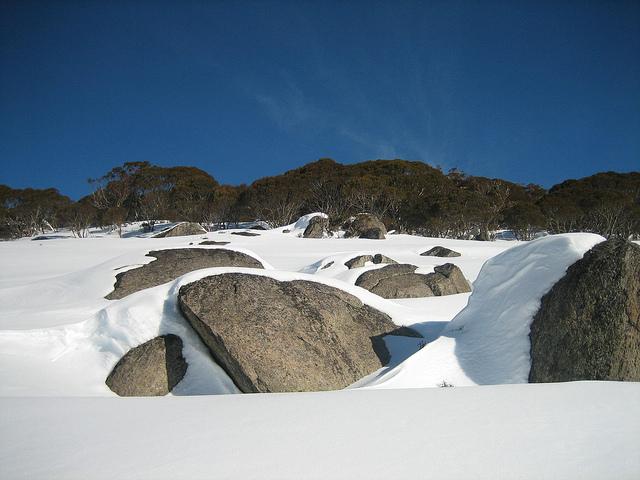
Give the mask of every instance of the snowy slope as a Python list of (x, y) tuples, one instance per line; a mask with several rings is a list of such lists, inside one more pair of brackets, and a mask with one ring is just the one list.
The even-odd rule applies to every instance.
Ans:
[[(261, 232), (257, 237), (237, 236), (230, 230), (189, 237), (154, 239), (130, 227), (123, 238), (94, 231), (95, 238), (0, 242), (0, 478), (563, 478), (640, 478), (640, 461), (635, 451), (640, 437), (640, 384), (590, 382), (542, 385), (510, 385), (458, 388), (467, 385), (525, 382), (528, 372), (528, 328), (541, 297), (567, 268), (602, 237), (584, 234), (549, 237), (531, 242), (474, 242), (391, 235), (384, 241), (339, 238), (309, 239), (298, 238), (313, 214), (288, 227)], [(387, 314), (399, 325), (408, 325), (425, 335), (426, 347), (416, 338), (388, 337), (387, 341), (392, 363), (344, 391), (306, 394), (230, 395), (238, 391), (181, 316), (174, 297), (180, 286), (204, 276), (240, 270), (283, 280), (304, 279), (340, 287)], [(226, 247), (260, 258), (266, 270), (206, 268), (113, 302), (102, 298), (113, 289), (116, 273), (153, 261), (144, 255), (151, 250), (197, 246), (202, 239), (231, 242)], [(165, 398), (118, 399), (104, 384), (108, 372), (127, 350), (163, 332), (181, 335), (189, 368), (183, 381)], [(456, 263), (473, 285), (473, 293), (420, 299), (385, 300), (353, 285), (360, 274), (378, 264), (349, 270), (343, 263), (358, 255), (379, 253), (418, 267), (423, 274), (446, 262)], [(463, 254), (455, 258), (421, 257), (420, 253), (440, 244)], [(436, 387), (444, 382), (457, 388), (415, 388)]]
[[(177, 310), (175, 294), (180, 285), (206, 275), (234, 270), (211, 269), (194, 272), (172, 282), (137, 293), (119, 301), (107, 301), (103, 297), (111, 291), (117, 273), (153, 261), (145, 254), (150, 250), (169, 248), (230, 248), (256, 257), (267, 266), (268, 271), (250, 271), (257, 274), (268, 274), (284, 281), (297, 278), (323, 282), (346, 290), (390, 315), (398, 325), (411, 325), (430, 341), (436, 338), (446, 323), (465, 305), (469, 294), (397, 301), (385, 300), (353, 285), (358, 275), (373, 266), (348, 270), (344, 262), (362, 253), (382, 253), (402, 262), (414, 263), (426, 272), (447, 261), (455, 262), (470, 280), (474, 279), (486, 259), (514, 245), (510, 242), (483, 243), (394, 235), (383, 241), (354, 239), (304, 239), (282, 233), (278, 230), (261, 232), (259, 237), (234, 236), (231, 230), (204, 235), (160, 239), (131, 237), (121, 239), (112, 235), (101, 238), (5, 242), (0, 243), (0, 263), (6, 265), (0, 289), (0, 395), (114, 395), (105, 385), (104, 380), (119, 358), (129, 349), (160, 334), (175, 333), (186, 339), (185, 355), (191, 366), (188, 375), (175, 390), (175, 394), (205, 394), (234, 392), (235, 388), (221, 369), (214, 364)], [(391, 338), (388, 343), (392, 357), (390, 366), (396, 365), (418, 350), (418, 339)], [(451, 259), (419, 256), (422, 252), (440, 243), (463, 253), (462, 257)], [(223, 247), (197, 247), (204, 238), (231, 242)], [(334, 261), (332, 268), (319, 270), (313, 266)], [(42, 269), (38, 265), (48, 265), (51, 258), (54, 266)], [(14, 285), (2, 287), (17, 277)]]
[(173, 397), (140, 399), (112, 398), (0, 398), (0, 478), (7, 479), (254, 479), (424, 479), (555, 479), (637, 479), (640, 465), (637, 447), (640, 440), (640, 384), (611, 383), (572, 383), (566, 384), (493, 386), (489, 387), (334, 392), (303, 394), (235, 395), (208, 397)]

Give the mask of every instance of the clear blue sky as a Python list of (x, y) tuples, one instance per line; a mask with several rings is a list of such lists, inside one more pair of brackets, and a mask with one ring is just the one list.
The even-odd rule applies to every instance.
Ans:
[(0, 1), (0, 182), (16, 187), (55, 187), (75, 198), (90, 191), (86, 181), (126, 161), (146, 160), (161, 165), (196, 165), (224, 183), (236, 184), (275, 174), (326, 156), (346, 164), (380, 157), (419, 160), (448, 169), (455, 166), (473, 174), (548, 185), (605, 170), (640, 170), (640, 1), (406, 1), (370, 2), (116, 1)]

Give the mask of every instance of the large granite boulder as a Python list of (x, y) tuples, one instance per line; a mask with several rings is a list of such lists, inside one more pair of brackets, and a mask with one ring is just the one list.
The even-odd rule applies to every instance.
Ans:
[(185, 236), (206, 234), (207, 232), (199, 223), (191, 222), (184, 222), (180, 223), (173, 227), (163, 231), (153, 236), (153, 238), (159, 238), (172, 237)]
[(310, 281), (280, 281), (264, 276), (235, 273), (229, 273), (207, 277), (182, 287), (179, 292), (178, 299), (181, 310), (218, 362), (243, 392), (280, 392), (329, 390), (342, 389), (378, 369), (389, 361), (389, 354), (382, 339), (385, 334), (399, 333), (419, 336), (407, 328), (399, 329), (387, 315), (363, 304), (359, 299), (339, 289)]
[(329, 219), (325, 217), (318, 215), (310, 219), (308, 224), (303, 233), (303, 238), (322, 238), (328, 234), (329, 223)]
[(541, 305), (532, 322), (530, 335), (531, 345), (531, 366), (529, 382), (548, 382), (586, 380), (640, 381), (640, 247), (622, 239), (611, 239), (595, 246), (568, 269), (566, 273), (541, 300)]
[(366, 213), (361, 213), (350, 219), (343, 227), (345, 231), (345, 238), (355, 237), (369, 239), (384, 239), (387, 232), (385, 225), (374, 215)]
[(344, 264), (350, 269), (357, 268), (365, 266), (367, 262), (371, 262), (374, 264), (398, 264), (395, 260), (381, 254), (376, 254), (374, 255), (360, 255), (349, 260)]
[(372, 292), (384, 298), (413, 298), (439, 296), (470, 292), (470, 285), (458, 267), (452, 264), (446, 264), (434, 267), (434, 272), (429, 274), (415, 274), (416, 266), (405, 264), (392, 264), (379, 269), (369, 270), (358, 277), (355, 284)]
[(189, 272), (203, 268), (220, 267), (231, 267), (264, 268), (261, 262), (247, 254), (225, 249), (184, 248), (152, 251), (145, 256), (154, 257), (158, 259), (138, 268), (119, 273), (116, 277), (116, 281), (113, 291), (104, 298), (111, 300), (119, 299), (137, 291), (163, 284)]
[(183, 344), (181, 338), (175, 335), (170, 334), (157, 337), (129, 350), (117, 363), (106, 380), (106, 384), (112, 391), (121, 396), (162, 396), (170, 392), (183, 378), (187, 370), (188, 365), (182, 354)]
[(459, 257), (462, 255), (457, 252), (442, 246), (436, 246), (431, 249), (420, 254), (422, 256), (448, 257)]

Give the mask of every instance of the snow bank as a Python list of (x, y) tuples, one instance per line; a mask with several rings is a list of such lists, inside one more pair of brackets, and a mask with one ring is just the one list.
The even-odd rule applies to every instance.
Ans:
[(529, 334), (531, 321), (539, 306), (541, 297), (562, 277), (569, 266), (582, 257), (585, 252), (604, 239), (598, 235), (588, 234), (567, 234), (546, 237), (514, 247), (486, 262), (473, 285), (473, 292), (466, 307), (444, 329), (440, 338), (426, 346), (396, 368), (379, 377), (370, 380), (369, 385), (379, 388), (401, 388), (430, 387), (447, 384), (455, 386), (520, 383), (527, 383), (530, 366), (530, 347)]

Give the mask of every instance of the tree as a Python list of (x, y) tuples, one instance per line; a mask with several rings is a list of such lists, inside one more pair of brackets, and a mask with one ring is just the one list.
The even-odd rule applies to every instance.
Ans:
[(89, 202), (85, 201), (83, 202), (77, 202), (68, 206), (64, 214), (65, 218), (65, 223), (77, 238), (86, 238), (89, 233), (89, 228), (96, 219), (96, 209)]
[(5, 238), (14, 238), (22, 236), (28, 236), (54, 230), (60, 222), (62, 211), (72, 202), (69, 198), (62, 195), (55, 188), (43, 189), (13, 189), (4, 185), (0, 185), (0, 218), (2, 222), (0, 229), (0, 235)]
[(504, 218), (505, 226), (513, 231), (518, 240), (532, 240), (537, 232), (544, 228), (546, 224), (546, 220), (539, 207), (533, 203), (525, 202), (517, 202), (505, 211)]
[(96, 179), (89, 179), (89, 183), (95, 188), (91, 196), (93, 204), (97, 209), (103, 213), (103, 219), (106, 224), (111, 224), (117, 229), (120, 236), (122, 236), (122, 226), (129, 216), (129, 211), (132, 206), (134, 195), (134, 188), (136, 175), (140, 170), (150, 167), (149, 162), (127, 162), (120, 167), (116, 167), (112, 169), (105, 175)]

